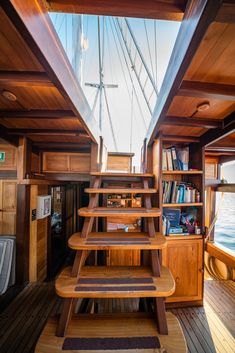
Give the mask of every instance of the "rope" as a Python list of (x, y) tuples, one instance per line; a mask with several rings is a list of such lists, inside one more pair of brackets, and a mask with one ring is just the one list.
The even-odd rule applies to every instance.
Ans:
[[(144, 25), (146, 37), (148, 50), (150, 61), (151, 68), (152, 72), (152, 75), (155, 82), (154, 75), (153, 64), (152, 57), (150, 49), (150, 45), (149, 40), (147, 29), (146, 22), (145, 18), (143, 21), (144, 21)], [(156, 82), (155, 83), (156, 85)]]
[(132, 144), (133, 128), (133, 87), (132, 85), (132, 89), (131, 104), (131, 117), (130, 132), (130, 154), (132, 151)]

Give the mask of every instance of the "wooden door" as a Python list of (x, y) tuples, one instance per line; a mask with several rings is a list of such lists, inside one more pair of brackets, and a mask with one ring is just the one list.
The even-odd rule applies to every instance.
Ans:
[(203, 273), (202, 269), (203, 259), (203, 242), (201, 239), (197, 240), (192, 240), (170, 240), (168, 241), (166, 249), (163, 249), (162, 253), (163, 257), (163, 265), (167, 266), (171, 271), (176, 283), (176, 290), (174, 294), (166, 300), (169, 302), (180, 302), (189, 301), (202, 300), (202, 289)]
[(0, 180), (0, 234), (4, 235), (2, 234), (12, 235), (16, 234), (16, 207), (17, 193), (16, 195), (17, 189), (17, 181), (15, 180)]

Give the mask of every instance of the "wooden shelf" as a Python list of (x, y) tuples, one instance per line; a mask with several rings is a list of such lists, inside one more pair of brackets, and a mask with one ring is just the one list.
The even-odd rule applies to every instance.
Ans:
[(129, 207), (118, 208), (104, 207), (98, 207), (93, 209), (85, 208), (80, 208), (78, 212), (79, 216), (90, 217), (106, 217), (123, 216), (144, 217), (158, 217), (162, 214), (159, 208), (145, 209), (147, 208), (137, 207), (133, 208)]
[(199, 174), (203, 174), (203, 171), (201, 170), (191, 170), (187, 171), (177, 170), (170, 171), (172, 170), (163, 170), (162, 173), (164, 175), (190, 175)]
[(176, 234), (174, 235), (166, 236), (166, 240), (169, 241), (177, 239), (178, 240), (187, 240), (191, 239), (189, 240), (202, 239), (203, 237), (203, 235), (198, 235), (194, 234), (186, 235)]
[(141, 188), (87, 188), (86, 187), (85, 192), (90, 193), (110, 194), (143, 194), (156, 193), (157, 191), (156, 189), (152, 188), (145, 189)]
[(68, 242), (69, 248), (76, 250), (134, 250), (143, 249), (148, 250), (155, 249), (163, 249), (166, 245), (166, 237), (157, 232), (155, 238), (150, 238), (147, 233), (137, 232), (131, 232), (133, 233), (125, 232), (117, 232), (119, 233), (111, 232), (99, 232), (97, 233), (90, 233), (88, 238), (81, 238), (81, 233), (76, 233), (71, 236)]
[(168, 208), (177, 207), (194, 206), (201, 207), (203, 206), (203, 203), (201, 202), (199, 203), (164, 203), (163, 202), (162, 207)]
[(155, 174), (149, 173), (131, 173), (125, 172), (121, 173), (117, 172), (91, 172), (90, 175), (95, 176), (100, 176), (117, 177), (149, 177), (153, 177), (154, 175)]
[(55, 282), (56, 293), (61, 297), (66, 298), (129, 298), (152, 297), (167, 297), (173, 294), (175, 290), (175, 282), (169, 270), (165, 267), (161, 267), (161, 277), (153, 277), (152, 271), (150, 267), (130, 267), (122, 266), (118, 267), (114, 266), (110, 266), (106, 267), (102, 266), (84, 266), (81, 270), (78, 281), (76, 277), (71, 277), (71, 268), (64, 269)]

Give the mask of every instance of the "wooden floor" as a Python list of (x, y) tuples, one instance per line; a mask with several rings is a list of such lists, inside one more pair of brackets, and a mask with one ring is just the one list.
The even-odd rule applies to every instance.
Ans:
[[(178, 318), (181, 324), (187, 343), (189, 353), (235, 353), (235, 283), (231, 281), (205, 281), (205, 294), (204, 307), (196, 307), (176, 309), (171, 310)], [(54, 284), (43, 283), (31, 285), (24, 289), (4, 311), (0, 315), (0, 353), (33, 353), (38, 338), (49, 317), (58, 314), (60, 306), (60, 301), (56, 298), (54, 290)], [(115, 298), (115, 309), (107, 302), (104, 307), (108, 311), (134, 311), (138, 311), (138, 305), (136, 301), (124, 303)]]

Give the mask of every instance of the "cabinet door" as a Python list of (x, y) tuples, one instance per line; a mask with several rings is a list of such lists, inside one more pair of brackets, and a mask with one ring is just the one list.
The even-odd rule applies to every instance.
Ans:
[(202, 289), (203, 273), (202, 269), (203, 257), (203, 240), (169, 240), (166, 249), (163, 250), (163, 265), (167, 266), (171, 271), (176, 283), (176, 290), (174, 294), (166, 300), (169, 302), (172, 302), (202, 300)]
[(14, 180), (3, 180), (1, 181), (0, 182), (0, 234), (4, 234), (13, 235), (16, 233), (16, 194), (17, 182)]

